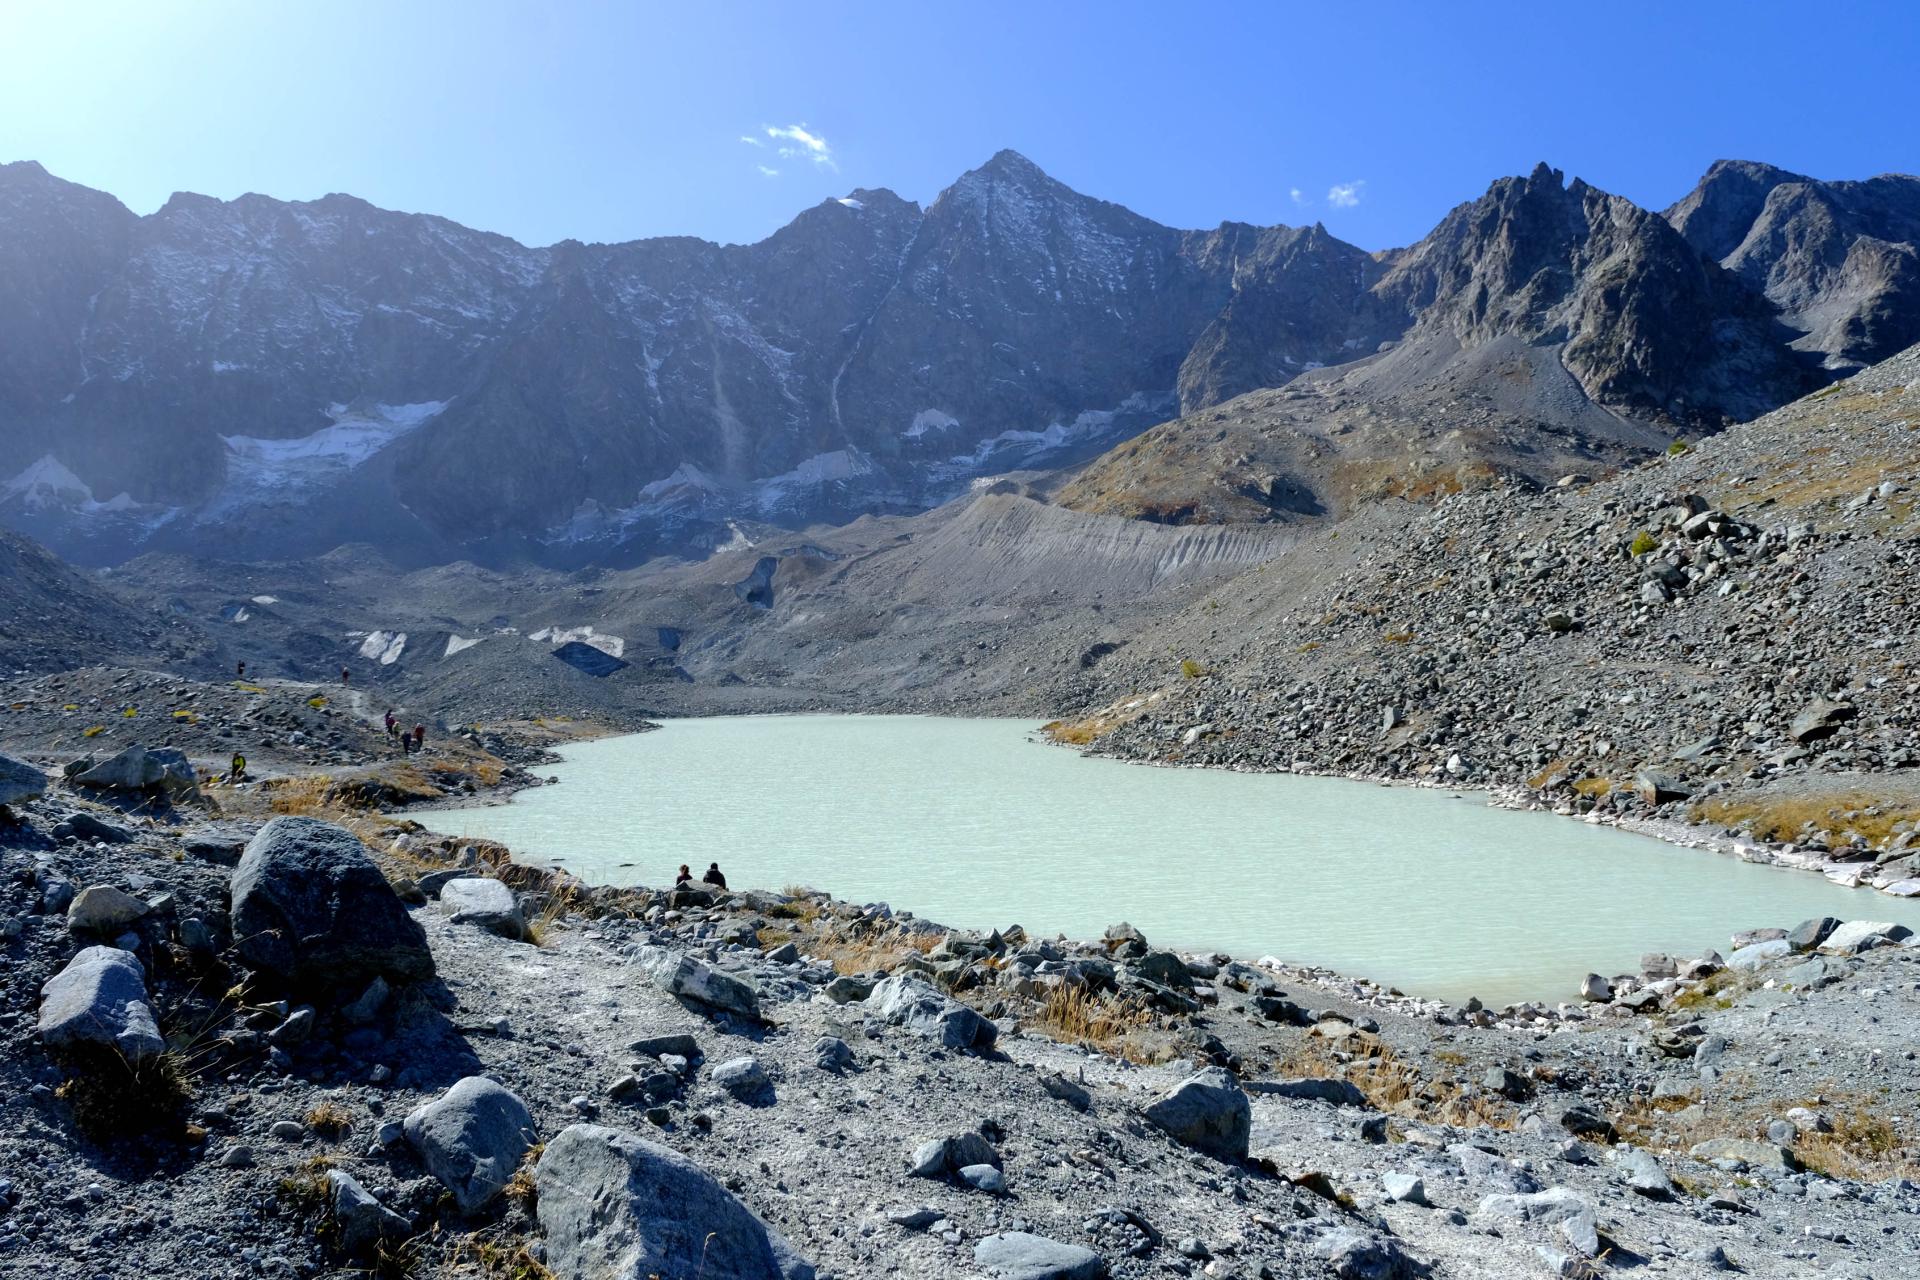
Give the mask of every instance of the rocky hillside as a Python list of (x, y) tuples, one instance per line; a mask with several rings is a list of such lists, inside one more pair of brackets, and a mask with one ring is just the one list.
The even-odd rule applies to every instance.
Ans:
[(30, 540), (0, 530), (0, 673), (11, 675), (40, 674), (114, 660), (160, 663), (186, 671), (200, 670), (215, 647), (200, 629), (124, 598), (98, 580), (68, 566)]
[[(1741, 839), (1812, 857), (1837, 878), (1919, 893), (1920, 759), (1913, 602), (1920, 597), (1920, 347), (1812, 396), (1614, 479), (1537, 489), (1511, 484), (1449, 498), (1426, 512), (1381, 506), (1210, 592), (1207, 604), (1153, 627), (1096, 670), (1100, 690), (1128, 695), (1072, 733), (1116, 754), (1190, 763), (1523, 785), (1568, 811), (1699, 817)], [(1172, 652), (1191, 663), (1187, 678), (1146, 656)]]
[[(1165, 418), (1224, 410), (1252, 421), (1204, 471), (1271, 516), (1339, 505), (1456, 464), (1500, 471), (1570, 454), (1604, 463), (1642, 451), (1651, 439), (1751, 415), (1807, 389), (1782, 324), (1813, 317), (1850, 286), (1748, 287), (1758, 249), (1718, 267), (1693, 245), (1712, 218), (1664, 220), (1546, 169), (1498, 183), (1411, 249), (1372, 256), (1312, 226), (1177, 231), (1062, 186), (1019, 155), (1003, 151), (922, 207), (877, 189), (823, 202), (759, 244), (724, 246), (686, 238), (531, 248), (430, 216), (393, 213), (341, 194), (309, 202), (177, 196), (149, 217), (25, 162), (0, 167), (0, 393), (0, 518), (89, 563), (160, 549), (243, 559), (298, 557), (361, 540), (402, 561), (638, 562), (654, 551), (724, 545), (730, 518), (786, 525), (932, 507), (980, 475), (1081, 461)], [(1087, 506), (1141, 514), (1203, 519), (1210, 505), (1112, 476)], [(1907, 187), (1877, 179), (1871, 209), (1834, 234), (1859, 249), (1847, 280), (1870, 276), (1865, 235), (1894, 236)], [(1854, 310), (1880, 341), (1913, 313), (1889, 239), (1885, 266)], [(1332, 402), (1280, 413), (1235, 399), (1340, 365)], [(1453, 436), (1429, 421), (1447, 399), (1494, 409)], [(1359, 475), (1332, 477), (1298, 449), (1346, 458)]]
[(1701, 254), (1660, 217), (1543, 165), (1526, 178), (1500, 179), (1482, 198), (1456, 208), (1420, 243), (1395, 255), (1368, 292), (1369, 307), (1400, 317), (1405, 336), (1389, 351), (1346, 366), (1307, 374), (1277, 391), (1260, 391), (1161, 426), (1099, 458), (1062, 495), (1070, 506), (1177, 522), (1301, 519), (1345, 512), (1374, 497), (1476, 486), (1503, 474), (1545, 481), (1570, 471), (1600, 471), (1640, 457), (1671, 439), (1757, 415), (1820, 384), (1821, 378), (1791, 351), (1774, 305)]

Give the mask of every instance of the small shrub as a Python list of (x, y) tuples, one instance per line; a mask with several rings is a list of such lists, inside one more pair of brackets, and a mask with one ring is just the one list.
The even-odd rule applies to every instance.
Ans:
[(1683, 436), (1674, 440), (1668, 447), (1666, 451), (1668, 456), (1673, 457), (1681, 456), (1690, 450), (1690, 445)]
[(1196, 679), (1208, 674), (1207, 669), (1197, 662), (1191, 659), (1183, 659), (1180, 664), (1180, 669), (1184, 677), (1188, 679)]
[(1657, 549), (1660, 543), (1644, 530), (1637, 532), (1629, 547), (1630, 554), (1635, 557), (1643, 556)]
[(1405, 645), (1411, 643), (1414, 637), (1410, 629), (1386, 631), (1382, 637), (1385, 642), (1395, 644)]
[(1075, 1043), (1137, 1061), (1145, 1060), (1133, 1038), (1137, 1033), (1153, 1024), (1152, 1012), (1124, 997), (1091, 995), (1082, 988), (1056, 986), (1047, 992), (1033, 1018), (1033, 1026), (1064, 1042)]

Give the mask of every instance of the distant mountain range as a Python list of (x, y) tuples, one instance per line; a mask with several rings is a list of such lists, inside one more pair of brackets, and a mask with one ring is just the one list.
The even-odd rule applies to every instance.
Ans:
[(392, 213), (340, 194), (307, 203), (178, 195), (149, 217), (26, 162), (0, 166), (0, 519), (78, 560), (105, 564), (151, 548), (260, 559), (367, 541), (404, 564), (453, 559), (616, 562), (725, 544), (758, 521), (789, 526), (935, 505), (988, 474), (1096, 461), (1065, 496), (1068, 503), (1168, 520), (1309, 518), (1364, 498), (1482, 473), (1610, 464), (1680, 435), (1752, 416), (1920, 339), (1920, 179), (1820, 182), (1756, 164), (1723, 162), (1663, 215), (1548, 170), (1500, 180), (1411, 248), (1370, 255), (1314, 226), (1177, 231), (1067, 188), (1012, 151), (999, 153), (923, 208), (880, 189), (823, 202), (759, 244), (726, 247), (688, 238), (530, 248), (432, 216)]

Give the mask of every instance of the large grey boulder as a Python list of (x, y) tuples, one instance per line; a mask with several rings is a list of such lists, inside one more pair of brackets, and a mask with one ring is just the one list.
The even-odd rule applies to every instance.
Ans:
[(812, 1280), (815, 1271), (784, 1239), (693, 1161), (670, 1149), (625, 1132), (595, 1125), (575, 1124), (548, 1143), (535, 1169), (538, 1217), (546, 1238), (546, 1264), (559, 1280), (645, 1280), (653, 1276), (723, 1276), (735, 1280)]
[(350, 1256), (367, 1255), (379, 1242), (400, 1240), (411, 1234), (411, 1225), (407, 1220), (386, 1207), (352, 1176), (338, 1169), (325, 1172), (330, 1206), (339, 1232), (341, 1249)]
[(534, 1140), (535, 1128), (527, 1107), (516, 1095), (486, 1077), (471, 1076), (461, 1079), (439, 1097), (410, 1112), (402, 1124), (403, 1133), (434, 1177), (447, 1187), (464, 1213), (476, 1213), (502, 1192)]
[(986, 1236), (975, 1246), (974, 1259), (976, 1265), (998, 1280), (1095, 1280), (1108, 1274), (1107, 1264), (1101, 1256), (1082, 1246), (1060, 1242), (1026, 1232), (1010, 1231)]
[(1194, 1074), (1144, 1110), (1146, 1118), (1183, 1144), (1222, 1160), (1244, 1160), (1248, 1153), (1251, 1128), (1251, 1104), (1236, 1078), (1224, 1068), (1211, 1067)]
[(1887, 922), (1857, 921), (1840, 922), (1820, 944), (1818, 949), (1839, 954), (1854, 954), (1888, 942), (1898, 942), (1910, 936), (1912, 931), (1903, 925)]
[(918, 974), (903, 974), (890, 977), (876, 984), (865, 1003), (870, 1014), (889, 1024), (937, 1041), (946, 1047), (987, 1052), (992, 1050), (997, 1040), (997, 1028), (974, 1010), (938, 991)]
[(197, 778), (192, 765), (181, 751), (169, 748), (148, 748), (135, 744), (124, 749), (111, 758), (81, 771), (72, 779), (76, 784), (89, 787), (134, 792), (162, 790), (175, 799), (187, 798), (198, 794)]
[(440, 887), (439, 906), (455, 924), (471, 924), (504, 937), (523, 941), (527, 932), (524, 918), (512, 889), (502, 881), (486, 877), (468, 876), (449, 880)]
[(42, 771), (16, 758), (0, 753), (0, 809), (37, 798), (45, 794), (48, 778)]
[(1751, 970), (1794, 954), (1792, 944), (1785, 938), (1777, 938), (1753, 943), (1732, 952), (1727, 958), (1727, 967), (1737, 970)]
[(85, 948), (42, 987), (38, 1029), (44, 1044), (50, 1049), (97, 1046), (117, 1051), (128, 1063), (137, 1064), (160, 1054), (166, 1050), (144, 985), (144, 969), (135, 955), (106, 945)]
[(1715, 1138), (1696, 1144), (1688, 1150), (1693, 1159), (1723, 1167), (1738, 1169), (1758, 1169), (1780, 1174), (1796, 1172), (1801, 1165), (1792, 1152), (1774, 1143), (1734, 1138)]
[(232, 931), (237, 951), (246, 963), (292, 984), (359, 990), (375, 975), (402, 982), (431, 978), (436, 970), (424, 936), (357, 837), (336, 825), (304, 817), (277, 817), (260, 830), (248, 845), (231, 879)]
[(985, 1137), (977, 1133), (965, 1133), (929, 1140), (917, 1145), (909, 1160), (910, 1176), (929, 1178), (942, 1178), (955, 1174), (962, 1168), (983, 1165), (999, 1168), (1003, 1164), (1000, 1155)]
[(674, 951), (661, 951), (650, 959), (653, 981), (661, 990), (709, 1009), (735, 1014), (756, 1021), (760, 1018), (757, 989), (748, 982), (723, 972), (686, 953)]

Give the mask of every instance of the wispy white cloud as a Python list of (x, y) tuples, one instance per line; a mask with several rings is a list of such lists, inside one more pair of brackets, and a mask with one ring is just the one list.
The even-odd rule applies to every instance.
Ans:
[(779, 176), (780, 172), (779, 168), (771, 167), (763, 164), (759, 164), (755, 166), (762, 175), (768, 178), (774, 178)]
[(830, 144), (826, 139), (802, 123), (783, 126), (763, 126), (764, 135), (776, 143), (778, 153), (782, 158), (810, 160), (816, 166), (837, 171)]
[(742, 143), (751, 146), (764, 148), (765, 142), (760, 138), (750, 135), (741, 135), (738, 140)]
[(1350, 208), (1360, 204), (1366, 180), (1361, 179), (1332, 186), (1327, 193), (1327, 201), (1333, 208)]
[(1298, 186), (1290, 189), (1290, 197), (1294, 204), (1303, 206), (1309, 203), (1306, 199), (1302, 190)]

